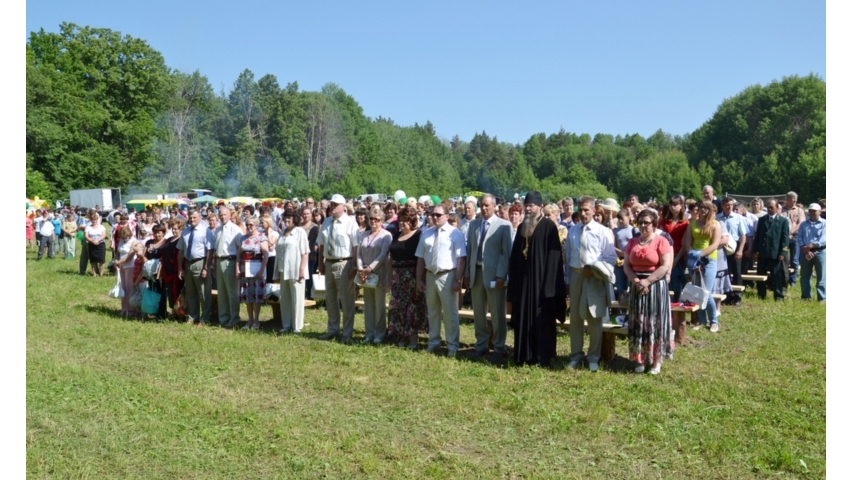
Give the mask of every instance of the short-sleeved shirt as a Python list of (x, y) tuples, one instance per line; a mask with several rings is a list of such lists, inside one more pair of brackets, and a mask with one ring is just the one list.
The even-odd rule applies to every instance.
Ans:
[(465, 238), (461, 231), (447, 223), (442, 228), (433, 227), (422, 234), (416, 251), (416, 256), (424, 259), (426, 269), (433, 273), (449, 270), (456, 268), (458, 258), (467, 256)]
[(666, 238), (660, 235), (656, 235), (648, 246), (640, 246), (641, 237), (632, 238), (629, 242), (626, 251), (632, 268), (635, 272), (646, 273), (654, 272), (659, 266), (664, 255), (672, 252), (672, 248)]
[(358, 244), (359, 236), (359, 232), (358, 225), (354, 218), (344, 213), (338, 220), (333, 217), (327, 217), (324, 221), (320, 229), (318, 240), (318, 244), (324, 247), (323, 254), (325, 258), (334, 259), (348, 258), (353, 256), (353, 251)]
[[(208, 250), (214, 249), (214, 239), (213, 234), (210, 229), (200, 223), (195, 228), (189, 227), (184, 229), (178, 242), (177, 249), (183, 252), (184, 256), (187, 260), (196, 260), (205, 257)], [(192, 245), (188, 245), (190, 234), (194, 230)]]

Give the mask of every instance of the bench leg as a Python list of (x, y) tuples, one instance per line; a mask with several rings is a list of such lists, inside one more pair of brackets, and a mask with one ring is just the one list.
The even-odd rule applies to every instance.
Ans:
[(677, 311), (672, 311), (672, 327), (675, 333), (675, 344), (682, 344), (686, 341), (687, 324), (686, 326), (685, 312)]
[(608, 362), (612, 360), (615, 356), (616, 339), (616, 335), (611, 332), (602, 332), (601, 348), (600, 359), (603, 361)]
[(279, 304), (269, 304), (272, 308), (273, 316), (273, 320), (279, 324), (282, 324), (281, 311), (279, 307)]

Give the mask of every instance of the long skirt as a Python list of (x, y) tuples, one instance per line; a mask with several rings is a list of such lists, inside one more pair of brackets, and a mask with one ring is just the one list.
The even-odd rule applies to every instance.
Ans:
[(417, 289), (417, 284), (415, 274), (415, 268), (392, 268), (391, 295), (388, 313), (388, 326), (387, 335), (391, 338), (398, 340), (403, 340), (414, 334), (427, 331), (428, 327), (425, 294)]
[(664, 357), (672, 354), (674, 350), (672, 334), (672, 323), (668, 285), (665, 279), (661, 279), (650, 286), (649, 295), (640, 295), (633, 284), (631, 288), (630, 305), (628, 317), (629, 359), (639, 364), (651, 364), (661, 362)]

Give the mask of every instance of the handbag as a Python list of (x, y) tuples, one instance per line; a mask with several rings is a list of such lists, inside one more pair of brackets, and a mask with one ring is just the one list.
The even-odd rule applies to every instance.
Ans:
[[(691, 302), (696, 304), (703, 310), (707, 304), (710, 297), (710, 292), (705, 288), (704, 275), (698, 274), (700, 280), (701, 286), (698, 286), (693, 283), (689, 283), (685, 285), (680, 297), (681, 302)], [(697, 273), (694, 273), (692, 282), (696, 280)]]
[(728, 239), (727, 243), (723, 247), (724, 251), (727, 256), (735, 254), (737, 249), (737, 243), (734, 239), (732, 235), (728, 235)]
[(366, 275), (365, 281), (361, 281), (359, 276), (357, 274), (354, 281), (357, 286), (364, 288), (376, 288), (378, 284), (379, 279), (378, 274), (373, 273)]
[(148, 314), (157, 314), (161, 298), (161, 294), (160, 293), (150, 289), (143, 289), (142, 296), (141, 309), (143, 313)]
[(129, 299), (129, 304), (131, 308), (138, 309), (140, 308), (142, 303), (143, 297), (143, 292), (146, 288), (144, 284), (138, 284), (134, 289)]
[(124, 297), (124, 292), (122, 288), (121, 283), (120, 277), (118, 271), (116, 271), (116, 283), (113, 288), (109, 292), (109, 297), (119, 299)]
[(318, 274), (312, 274), (312, 289), (311, 294), (312, 298), (316, 300), (321, 299), (325, 299), (325, 276)]
[(268, 283), (264, 286), (264, 299), (270, 300), (274, 302), (278, 302), (280, 298), (280, 284)]
[(143, 276), (145, 279), (155, 281), (160, 268), (160, 259), (148, 259), (143, 266)]

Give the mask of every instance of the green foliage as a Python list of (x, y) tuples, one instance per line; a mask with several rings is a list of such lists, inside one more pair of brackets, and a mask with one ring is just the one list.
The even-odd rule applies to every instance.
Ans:
[(626, 198), (629, 194), (664, 199), (678, 192), (696, 198), (705, 183), (721, 191), (761, 194), (786, 192), (794, 187), (807, 202), (826, 195), (826, 82), (815, 76), (786, 78), (763, 87), (754, 86), (723, 102), (711, 119), (694, 132), (681, 138), (659, 130), (646, 139), (638, 134), (536, 133), (521, 145), (512, 145), (480, 131), (467, 142), (455, 135), (449, 142), (438, 139), (433, 123), (403, 127), (386, 118), (369, 119), (355, 99), (334, 83), (325, 84), (319, 92), (300, 91), (295, 80), (282, 87), (272, 74), (257, 78), (248, 68), (240, 73), (229, 92), (217, 95), (202, 73), (169, 72), (160, 55), (143, 41), (108, 30), (62, 24), (59, 33), (32, 33), (27, 48), (27, 186), (63, 197), (69, 189), (114, 186), (149, 192), (180, 192), (192, 188), (210, 188), (216, 195), (299, 196), (404, 191), (411, 195), (435, 194), (444, 198), (475, 189), (510, 199), (516, 193), (537, 189), (557, 198), (587, 194), (600, 198)]
[(144, 41), (106, 29), (83, 27), (63, 22), (58, 33), (32, 32), (27, 47), (27, 153), (32, 155), (32, 168), (42, 173), (57, 192), (66, 192), (71, 189), (101, 186), (126, 186), (138, 179), (145, 167), (154, 160), (150, 151), (150, 143), (155, 134), (155, 118), (165, 109), (170, 91), (168, 70), (161, 55)]
[(27, 167), (26, 170), (26, 197), (32, 199), (36, 196), (43, 200), (48, 200), (54, 198), (55, 193), (49, 183), (45, 179), (41, 172)]
[(826, 196), (826, 82), (813, 74), (806, 77), (790, 76), (764, 86), (756, 85), (723, 102), (711, 119), (690, 136), (684, 147), (690, 164), (696, 169), (703, 160), (714, 173), (714, 184), (722, 187), (723, 191), (751, 194), (779, 194), (795, 188), (804, 201), (813, 201)]

